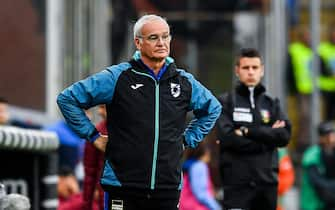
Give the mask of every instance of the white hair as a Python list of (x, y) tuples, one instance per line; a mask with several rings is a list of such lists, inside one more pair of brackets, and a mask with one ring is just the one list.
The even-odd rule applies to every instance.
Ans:
[(152, 15), (144, 15), (139, 19), (136, 22), (133, 29), (134, 35), (134, 40), (136, 37), (140, 37), (142, 36), (141, 31), (144, 25), (149, 22), (158, 20), (164, 22), (169, 26), (167, 22), (163, 17), (156, 15), (150, 14)]

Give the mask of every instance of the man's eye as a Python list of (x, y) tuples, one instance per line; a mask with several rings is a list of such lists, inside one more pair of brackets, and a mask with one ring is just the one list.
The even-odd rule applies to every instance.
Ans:
[(148, 39), (151, 40), (157, 40), (158, 38), (158, 36), (152, 35), (153, 36), (149, 36)]

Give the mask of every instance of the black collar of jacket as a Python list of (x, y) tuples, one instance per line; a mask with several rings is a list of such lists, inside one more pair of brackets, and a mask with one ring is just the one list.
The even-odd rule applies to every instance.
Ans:
[[(176, 71), (176, 67), (175, 63), (170, 63), (172, 64), (169, 64), (165, 72), (162, 76), (160, 80), (164, 80), (168, 79), (177, 75), (179, 73)], [(129, 62), (134, 70), (135, 70), (139, 72), (146, 73), (146, 74), (148, 73), (147, 68), (141, 61), (135, 60), (133, 59), (129, 61)]]
[[(244, 84), (240, 82), (239, 81), (236, 87), (236, 92), (241, 95), (245, 96), (249, 96), (250, 93), (249, 92), (248, 86), (247, 86)], [(265, 92), (266, 90), (264, 86), (260, 83), (256, 86), (255, 85), (254, 94), (256, 96), (257, 96)]]

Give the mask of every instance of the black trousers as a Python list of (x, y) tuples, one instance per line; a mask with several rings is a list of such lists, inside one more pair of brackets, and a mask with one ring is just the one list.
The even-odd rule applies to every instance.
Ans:
[(129, 192), (131, 193), (126, 192), (118, 193), (113, 192), (111, 193), (106, 192), (105, 199), (105, 210), (179, 210), (179, 191), (175, 191), (177, 196), (170, 196), (172, 192), (168, 192), (166, 197), (164, 195), (165, 193), (161, 191), (157, 192), (158, 191), (149, 191), (145, 190), (140, 194), (137, 190), (136, 193)]
[(276, 210), (277, 202), (277, 185), (242, 185), (238, 186), (224, 186), (224, 195), (223, 204), (224, 210), (230, 210), (234, 209), (239, 210)]

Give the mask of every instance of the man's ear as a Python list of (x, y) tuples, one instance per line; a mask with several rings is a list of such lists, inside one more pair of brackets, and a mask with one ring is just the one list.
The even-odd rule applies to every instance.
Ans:
[(141, 43), (140, 39), (136, 38), (134, 39), (134, 43), (137, 49), (140, 50), (141, 46), (140, 43), (141, 45), (140, 41)]
[(236, 77), (239, 78), (239, 69), (237, 65), (235, 65), (235, 69), (234, 69)]
[(264, 75), (264, 65), (261, 65), (261, 77), (265, 76)]

